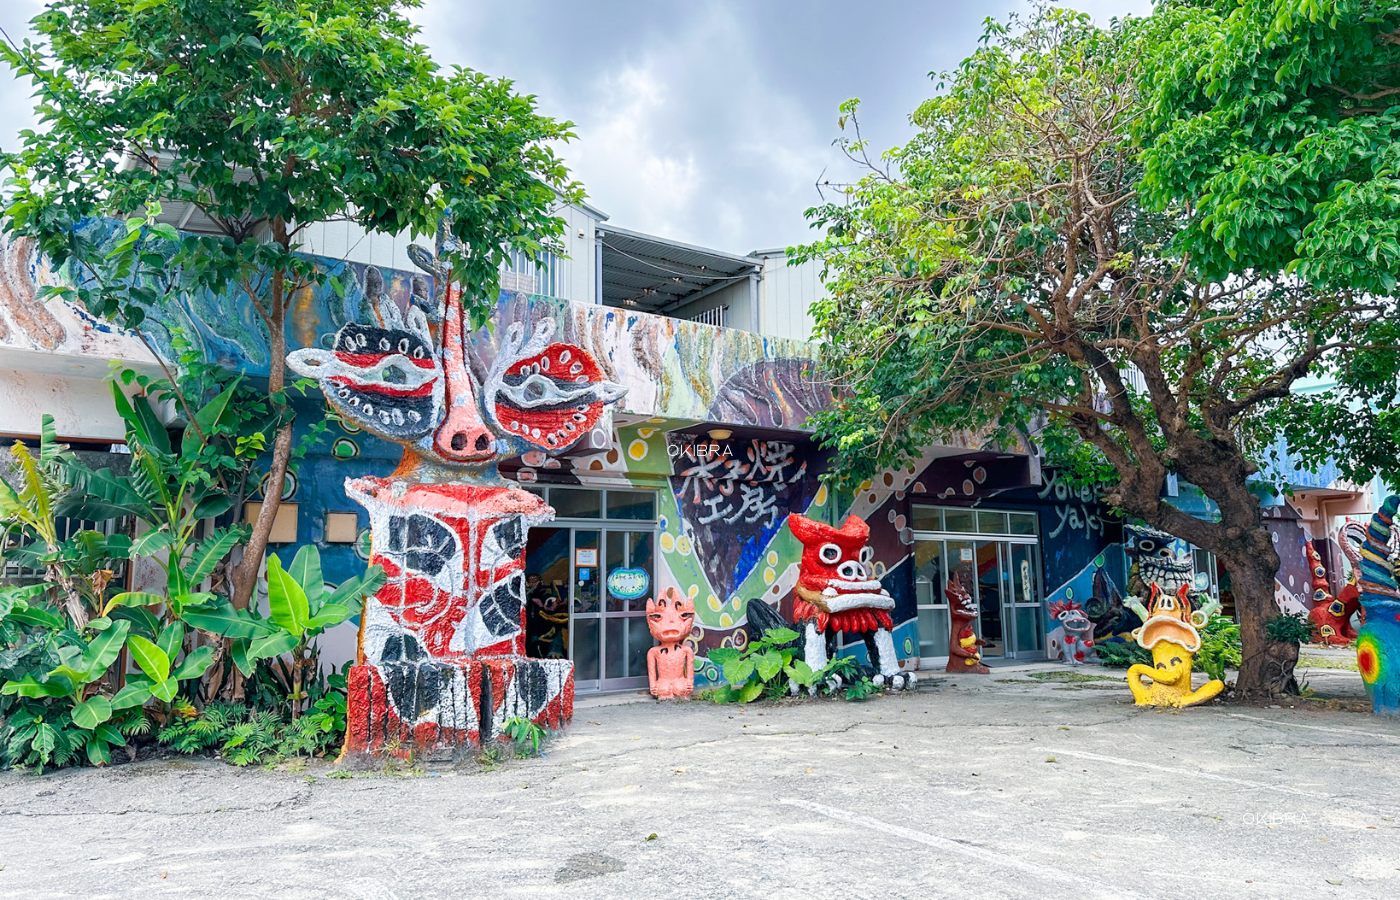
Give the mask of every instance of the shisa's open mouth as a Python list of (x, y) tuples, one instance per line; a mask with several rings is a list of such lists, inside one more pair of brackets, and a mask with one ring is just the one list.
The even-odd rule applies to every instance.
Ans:
[(878, 580), (860, 581), (849, 581), (838, 579), (829, 579), (825, 589), (819, 592), (800, 586), (796, 589), (799, 596), (823, 612), (830, 613), (856, 608), (892, 609), (896, 603)]

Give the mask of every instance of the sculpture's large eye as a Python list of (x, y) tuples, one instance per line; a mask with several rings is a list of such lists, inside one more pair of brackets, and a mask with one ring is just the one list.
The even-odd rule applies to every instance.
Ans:
[(868, 546), (861, 548), (859, 559), (862, 563), (869, 564), (873, 561), (874, 552), (872, 548)]
[(1168, 665), (1159, 661), (1156, 665), (1156, 669), (1166, 669)]
[(829, 565), (834, 565), (842, 559), (842, 549), (837, 545), (833, 543), (829, 543), (821, 546), (819, 550), (819, 557), (821, 561)]
[(1182, 661), (1181, 661), (1180, 657), (1173, 657), (1171, 660), (1171, 665), (1174, 666), (1180, 665)]

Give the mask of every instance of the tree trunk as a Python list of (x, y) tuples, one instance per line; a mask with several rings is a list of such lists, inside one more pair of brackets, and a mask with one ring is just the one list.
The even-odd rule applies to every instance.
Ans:
[[(281, 500), (281, 494), (292, 451), (293, 423), (289, 423), (277, 433), (274, 443), (270, 470), (258, 517), (233, 580), (233, 605), (239, 609), (248, 609), (262, 565), (262, 561)], [(285, 310), (282, 272), (273, 276), (273, 290), (269, 313), (269, 373), (268, 394), (273, 395), (283, 391), (284, 385), (286, 346), (284, 320)]]
[(1270, 549), (1266, 559), (1258, 555), (1218, 555), (1230, 577), (1239, 619), (1242, 644), (1242, 661), (1235, 690), (1241, 699), (1252, 701), (1268, 700), (1289, 693), (1298, 693), (1293, 672), (1300, 652), (1297, 645), (1272, 641), (1267, 637), (1266, 624), (1281, 613), (1274, 599), (1278, 556)]

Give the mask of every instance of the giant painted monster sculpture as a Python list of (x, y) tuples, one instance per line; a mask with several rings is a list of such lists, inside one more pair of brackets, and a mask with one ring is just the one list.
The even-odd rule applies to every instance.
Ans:
[[(421, 281), (406, 312), (381, 291), (379, 274), (371, 269), (364, 285), (378, 322), (346, 325), (336, 336), (333, 350), (303, 349), (288, 355), (291, 368), (318, 381), (329, 403), (346, 419), (406, 448), (400, 465), (390, 476), (347, 479), (347, 494), (369, 510), (373, 563), (383, 566), (389, 581), (364, 605), (358, 655), (349, 677), (347, 752), (372, 752), (390, 748), (427, 750), (475, 745), (492, 740), (501, 721), (522, 716), (547, 727), (563, 727), (573, 714), (573, 663), (525, 657), (523, 554), (528, 528), (553, 519), (553, 509), (498, 473), (498, 460), (532, 450), (556, 453), (569, 448), (594, 429), (610, 428), (610, 407), (625, 391), (604, 379), (594, 358), (574, 345), (551, 343), (553, 320), (540, 321), (527, 341), (521, 324), (511, 325), (482, 385), (469, 369), (461, 297), (432, 256), (416, 246), (410, 256), (436, 277), (434, 299)], [(441, 318), (441, 340), (434, 342), (428, 317)], [(445, 228), (439, 230), (439, 256), (443, 247)]]
[(1309, 618), (1313, 625), (1313, 639), (1324, 644), (1344, 646), (1357, 637), (1357, 633), (1350, 620), (1359, 607), (1359, 591), (1354, 584), (1348, 583), (1335, 599), (1330, 593), (1326, 570), (1310, 541), (1306, 546), (1305, 556), (1312, 576), (1312, 600), (1314, 605), (1309, 612)]
[(990, 674), (990, 669), (981, 662), (980, 647), (986, 645), (986, 641), (977, 636), (973, 624), (978, 618), (979, 613), (977, 605), (971, 594), (962, 584), (959, 576), (955, 573), (947, 583), (946, 588), (950, 617), (949, 657), (945, 671), (957, 673)]
[(787, 526), (804, 547), (794, 592), (794, 618), (804, 637), (804, 659), (814, 670), (823, 668), (834, 653), (837, 634), (844, 631), (860, 634), (867, 649), (875, 683), (897, 691), (914, 682), (914, 673), (901, 673), (891, 634), (892, 624), (889, 611), (894, 607), (894, 600), (871, 571), (872, 550), (867, 545), (870, 531), (867, 522), (856, 516), (848, 516), (840, 530), (795, 513), (788, 515)]
[(1357, 639), (1358, 668), (1373, 703), (1373, 713), (1380, 715), (1400, 715), (1400, 587), (1397, 583), (1396, 561), (1393, 557), (1390, 544), (1394, 517), (1400, 504), (1400, 496), (1390, 496), (1373, 516), (1367, 529), (1365, 541), (1360, 548), (1360, 602), (1366, 614)]
[(1155, 583), (1151, 585), (1148, 607), (1131, 601), (1145, 623), (1133, 633), (1134, 640), (1152, 653), (1154, 665), (1135, 664), (1128, 669), (1127, 680), (1137, 705), (1183, 707), (1198, 704), (1214, 698), (1225, 688), (1222, 681), (1212, 680), (1193, 692), (1191, 679), (1193, 656), (1202, 646), (1199, 631), (1208, 621), (1210, 615), (1219, 605), (1213, 601), (1193, 613), (1187, 585), (1181, 585), (1176, 597), (1164, 593)]
[(691, 635), (695, 614), (693, 602), (674, 587), (667, 587), (657, 600), (648, 599), (646, 603), (646, 615), (650, 632), (658, 644), (647, 651), (647, 664), (650, 692), (659, 699), (689, 698), (694, 691), (694, 651), (682, 642)]

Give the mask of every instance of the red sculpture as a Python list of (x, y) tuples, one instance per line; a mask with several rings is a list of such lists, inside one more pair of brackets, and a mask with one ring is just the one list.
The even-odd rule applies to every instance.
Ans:
[(693, 602), (674, 587), (668, 587), (658, 600), (647, 599), (646, 609), (649, 631), (659, 645), (649, 649), (647, 656), (650, 691), (658, 700), (691, 697), (694, 685), (694, 651), (681, 642), (690, 635), (695, 614)]
[[(527, 337), (524, 324), (510, 325), (487, 375), (479, 383), (466, 361), (469, 342), (460, 295), (440, 257), (450, 234), (442, 227), (437, 257), (415, 246), (409, 256), (436, 279), (433, 297), (418, 283), (406, 310), (385, 294), (382, 276), (371, 267), (364, 278), (365, 298), (378, 321), (343, 326), (330, 349), (306, 348), (288, 356), (290, 368), (318, 381), (327, 400), (343, 418), (406, 448), (401, 463), (390, 476), (347, 479), (347, 494), (369, 510), (373, 563), (383, 566), (388, 582), (367, 601), (361, 619), (358, 659), (348, 678), (347, 752), (446, 750), (489, 742), (505, 720), (522, 716), (544, 727), (563, 727), (572, 715), (573, 663), (562, 659), (535, 659), (525, 656), (523, 556), (528, 529), (553, 519), (552, 508), (498, 473), (499, 460), (531, 451), (562, 452), (596, 429), (607, 431), (611, 406), (625, 391), (606, 380), (593, 357), (577, 346), (551, 342), (555, 321), (543, 318)], [(429, 320), (442, 323), (436, 336)]]
[(987, 642), (977, 636), (972, 624), (978, 618), (979, 610), (971, 595), (963, 586), (958, 575), (954, 574), (947, 584), (946, 592), (949, 603), (951, 626), (948, 663), (945, 671), (959, 673), (989, 674), (991, 669), (981, 663), (980, 646), (985, 646)]
[(1335, 599), (1330, 595), (1325, 569), (1312, 543), (1306, 543), (1307, 561), (1312, 574), (1314, 604), (1308, 615), (1314, 626), (1314, 640), (1320, 643), (1343, 646), (1356, 639), (1357, 633), (1350, 620), (1360, 607), (1358, 587), (1349, 581)]
[(869, 526), (862, 518), (850, 515), (839, 529), (794, 513), (788, 516), (787, 526), (804, 547), (794, 594), (794, 619), (804, 635), (804, 659), (815, 671), (824, 667), (835, 651), (835, 638), (840, 631), (860, 634), (866, 646), (876, 684), (899, 690), (915, 681), (914, 673), (901, 673), (891, 634), (892, 622), (889, 613), (895, 602), (870, 569), (874, 551), (868, 546)]

